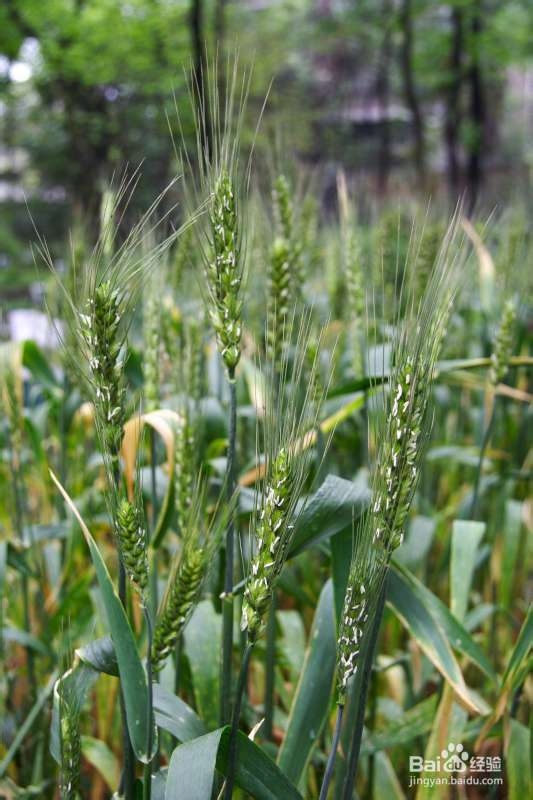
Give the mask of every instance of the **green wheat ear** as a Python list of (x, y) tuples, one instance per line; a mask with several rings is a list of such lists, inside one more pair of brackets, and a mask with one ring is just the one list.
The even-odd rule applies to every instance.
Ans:
[(506, 375), (509, 368), (509, 364), (512, 353), (512, 349), (517, 312), (516, 302), (513, 298), (506, 300), (503, 310), (501, 318), (494, 340), (493, 349), (491, 357), (490, 380), (493, 386), (498, 385)]
[(283, 238), (276, 238), (272, 246), (270, 262), (269, 290), (268, 299), (268, 313), (271, 324), (267, 332), (267, 356), (275, 369), (279, 369), (281, 358), (285, 327), (290, 314), (291, 300), (291, 281), (290, 252), (288, 242)]
[[(206, 73), (202, 91), (192, 79), (190, 87), (191, 102), (197, 136), (197, 163), (193, 169), (184, 143), (181, 154), (184, 170), (190, 175), (199, 174), (196, 184), (192, 181), (186, 188), (191, 208), (201, 206), (206, 211), (198, 226), (199, 250), (206, 280), (204, 295), (208, 312), (216, 337), (218, 351), (231, 379), (240, 360), (242, 330), (243, 288), (245, 269), (245, 236), (247, 227), (244, 218), (249, 177), (249, 169), (243, 174), (240, 165), (240, 146), (250, 78), (238, 79), (238, 64), (236, 59), (223, 92), (219, 84), (216, 60)], [(210, 138), (206, 135), (209, 126)]]
[(174, 488), (175, 494), (175, 503), (178, 533), (186, 531), (187, 520), (190, 513), (194, 498), (194, 478), (198, 461), (198, 451), (197, 422), (192, 420), (189, 405), (186, 401), (181, 410), (181, 423), (176, 431), (175, 448)]
[[(293, 338), (294, 315), (285, 332), (281, 369), (278, 374), (270, 376), (274, 384), (267, 393), (263, 437), (263, 453), (266, 463), (264, 480), (256, 492), (256, 508), (250, 524), (252, 553), (244, 591), (241, 625), (251, 643), (255, 642), (261, 633), (277, 582), (286, 561), (295, 524), (304, 505), (299, 505), (309, 472), (312, 454), (301, 446), (304, 435), (315, 429), (322, 400), (316, 393), (318, 382), (316, 377), (322, 337), (318, 336), (318, 345), (314, 351), (313, 364), (309, 365), (310, 347), (310, 318), (303, 316), (290, 357), (288, 344)], [(299, 404), (298, 389), (305, 383), (304, 396)], [(289, 358), (294, 358), (290, 366)]]
[(158, 617), (154, 632), (152, 648), (152, 667), (157, 673), (163, 666), (165, 661), (173, 650), (177, 641), (199, 600), (207, 569), (207, 560), (206, 551), (203, 547), (190, 545), (184, 549), (177, 569), (171, 578), (164, 605)]
[(247, 581), (244, 595), (242, 615), (242, 629), (247, 631), (249, 640), (254, 643), (260, 634), (265, 616), (270, 604), (274, 585), (283, 565), (290, 539), (290, 518), (294, 481), (294, 471), (289, 454), (285, 448), (281, 448), (271, 466), (265, 488), (265, 495), (255, 532), (257, 549), (250, 566), (250, 575)]
[(412, 300), (407, 306), (412, 312), (401, 324), (393, 344), (393, 368), (386, 387), (387, 396), (384, 413), (379, 416), (374, 432), (376, 441), (380, 443), (372, 480), (372, 503), (359, 528), (352, 557), (337, 649), (337, 687), (339, 704), (343, 704), (348, 680), (356, 672), (360, 655), (372, 618), (372, 611), (377, 609), (379, 596), (392, 553), (403, 541), (404, 529), (418, 481), (424, 445), (429, 435), (432, 419), (428, 412), (435, 371), (463, 264), (461, 241), (457, 241), (457, 227), (453, 225), (445, 238), (421, 305)]
[(60, 750), (60, 777), (59, 786), (61, 800), (75, 800), (78, 796), (78, 790), (81, 760), (80, 709), (80, 704), (74, 690), (70, 685), (71, 672), (69, 670), (58, 682), (57, 687), (59, 718)]
[(123, 426), (125, 419), (125, 386), (123, 369), (124, 365), (122, 353), (125, 341), (125, 335), (123, 323), (124, 309), (118, 290), (114, 289), (109, 281), (104, 281), (95, 288), (94, 294), (87, 299), (83, 310), (79, 315), (80, 331), (90, 369), (90, 376), (97, 422), (104, 452), (108, 453), (113, 461), (117, 461), (121, 443)]
[[(274, 273), (276, 269), (280, 270), (279, 261), (282, 256), (279, 243), (281, 240), (285, 254), (285, 267), (288, 277), (289, 301), (301, 301), (305, 279), (303, 256), (306, 241), (305, 237), (310, 232), (303, 226), (308, 220), (302, 220), (300, 215), (298, 226), (288, 179), (281, 173), (275, 180), (272, 193), (276, 236), (271, 257), (271, 272)], [(275, 264), (277, 258), (279, 264)]]
[(130, 579), (141, 596), (144, 600), (148, 582), (147, 534), (142, 507), (122, 497), (117, 506), (115, 527), (121, 558), (127, 573)]
[(156, 278), (148, 289), (143, 310), (144, 357), (143, 362), (143, 369), (144, 385), (143, 390), (147, 413), (160, 407), (160, 357), (161, 327), (160, 323), (161, 309), (159, 299), (158, 282)]
[(240, 236), (234, 180), (224, 167), (216, 180), (209, 214), (212, 240), (212, 250), (206, 266), (206, 272), (209, 288), (210, 304), (209, 313), (216, 334), (219, 352), (229, 372), (233, 372), (240, 359), (241, 351), (242, 321), (242, 306), (241, 289), (243, 273), (240, 248)]
[(214, 512), (209, 523), (206, 522), (205, 498), (205, 487), (198, 482), (194, 489), (186, 526), (181, 532), (183, 545), (180, 553), (176, 556), (168, 579), (166, 591), (157, 616), (154, 632), (151, 654), (154, 671), (159, 671), (174, 648), (201, 597), (212, 563), (214, 554), (219, 546), (221, 535), (227, 520), (228, 509), (224, 509), (221, 513)]
[(352, 556), (346, 592), (340, 624), (337, 648), (337, 665), (336, 669), (337, 693), (337, 703), (344, 705), (349, 681), (356, 674), (367, 632), (372, 623), (385, 575), (386, 563), (381, 550), (377, 551), (369, 545), (363, 521), (357, 530)]
[(281, 174), (275, 179), (273, 190), (273, 199), (276, 222), (279, 231), (279, 235), (284, 238), (287, 243), (292, 243), (294, 234), (294, 214), (292, 201), (288, 182), (285, 175)]

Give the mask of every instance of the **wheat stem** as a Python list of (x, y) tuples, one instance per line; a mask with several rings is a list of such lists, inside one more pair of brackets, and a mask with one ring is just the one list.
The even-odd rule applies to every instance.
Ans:
[(271, 739), (273, 731), (275, 680), (276, 638), (276, 593), (274, 589), (272, 595), (271, 604), (268, 613), (266, 632), (265, 683), (264, 710), (264, 722), (263, 731), (265, 739)]
[[(222, 665), (220, 707), (220, 720), (222, 725), (227, 724), (230, 718), (230, 704), (232, 677), (233, 625), (233, 616), (234, 543), (235, 521), (233, 512), (228, 523), (226, 534), (224, 586), (223, 608), (222, 652)], [(236, 484), (236, 446), (237, 424), (237, 401), (235, 375), (235, 368), (230, 368), (228, 372), (230, 399), (229, 408), (229, 433), (226, 472), (226, 486), (228, 502), (233, 496)]]
[[(123, 768), (120, 782), (119, 793), (124, 795), (125, 800), (134, 800), (134, 790), (135, 776), (134, 755), (132, 746), (129, 735), (124, 697), (121, 685), (120, 694), (120, 708), (122, 731), (123, 753)], [(119, 559), (119, 569), (118, 582), (119, 598), (125, 610), (127, 602), (127, 594), (126, 571), (121, 559)]]
[(379, 632), (385, 604), (387, 589), (387, 577), (386, 573), (380, 592), (378, 603), (376, 607), (369, 634), (368, 644), (363, 654), (361, 668), (357, 679), (360, 681), (360, 692), (354, 692), (353, 699), (357, 704), (356, 721), (350, 746), (347, 769), (342, 796), (342, 800), (352, 800), (353, 792), (359, 757), (364, 721), (366, 702)]
[(344, 704), (338, 704), (336, 718), (335, 727), (330, 751), (320, 791), (319, 800), (326, 800), (330, 783), (333, 775), (334, 767), (342, 728), (342, 724), (344, 709)]
[(147, 749), (148, 760), (144, 769), (144, 789), (143, 800), (151, 800), (151, 782), (152, 778), (151, 771), (153, 761), (150, 757), (152, 750), (153, 738), (153, 690), (152, 659), (151, 654), (152, 650), (153, 632), (153, 626), (149, 608), (145, 605), (143, 608), (147, 633), (147, 659), (146, 663), (147, 683), (147, 698), (149, 723)]
[(249, 641), (245, 647), (237, 684), (235, 701), (232, 714), (228, 758), (228, 768), (224, 791), (224, 800), (232, 800), (233, 793), (234, 779), (237, 756), (237, 739), (242, 701), (246, 684), (249, 664), (254, 644), (255, 643)]

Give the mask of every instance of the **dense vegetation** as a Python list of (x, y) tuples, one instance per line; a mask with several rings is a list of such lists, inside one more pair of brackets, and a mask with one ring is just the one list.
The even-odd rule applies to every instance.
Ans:
[(429, 0), (130, 0), (3, 0), (0, 17), (0, 798), (57, 798), (335, 800), (398, 798), (526, 798), (531, 793), (531, 607), (532, 345), (530, 179), (532, 1)]
[(525, 600), (530, 542), (530, 375), (531, 314), (520, 266), (530, 258), (530, 233), (519, 211), (481, 226), (468, 221), (461, 207), (449, 223), (440, 215), (386, 211), (361, 227), (341, 172), (337, 179), (339, 219), (321, 220), (312, 191), (297, 193), (295, 175), (278, 173), (269, 196), (259, 194), (240, 149), (246, 81), (233, 80), (234, 112), (223, 114), (214, 90), (209, 105), (214, 137), (206, 142), (203, 113), (196, 112), (198, 155), (184, 161), (183, 226), (164, 238), (168, 217), (157, 201), (124, 240), (117, 226), (136, 180), (127, 179), (107, 192), (98, 244), (92, 249), (78, 231), (67, 272), (59, 276), (43, 241), (37, 254), (51, 269), (47, 302), (62, 341), (58, 351), (44, 353), (33, 341), (2, 346), (2, 536), (0, 547), (2, 682), (2, 790), (8, 797), (54, 797), (105, 797), (118, 790), (128, 796), (208, 799), (214, 794), (272, 798), (373, 796), (449, 796), (449, 785), (411, 787), (410, 754), (434, 760), (445, 748), (469, 755), (467, 775), (491, 781), (496, 796), (522, 797), (527, 793), (529, 750), (527, 670), (533, 622)]

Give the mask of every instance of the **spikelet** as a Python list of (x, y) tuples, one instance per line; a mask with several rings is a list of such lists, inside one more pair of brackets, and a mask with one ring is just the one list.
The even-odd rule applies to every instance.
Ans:
[(345, 234), (344, 251), (346, 282), (348, 305), (349, 321), (352, 327), (353, 337), (353, 356), (352, 360), (354, 372), (357, 377), (362, 377), (365, 371), (364, 358), (364, 330), (365, 296), (361, 251), (358, 245), (355, 233), (352, 229), (348, 229)]
[(67, 319), (67, 329), (76, 336), (79, 348), (71, 348), (60, 331), (65, 357), (70, 359), (73, 367), (89, 386), (92, 396), (99, 439), (109, 477), (118, 473), (118, 454), (121, 444), (123, 424), (126, 418), (124, 376), (124, 361), (126, 339), (136, 301), (142, 287), (152, 268), (160, 263), (164, 255), (183, 230), (178, 230), (147, 249), (146, 242), (157, 241), (156, 232), (165, 222), (167, 215), (163, 214), (154, 222), (156, 210), (172, 184), (160, 195), (129, 233), (121, 244), (117, 245), (117, 228), (116, 221), (131, 198), (139, 175), (123, 178), (116, 191), (106, 192), (106, 202), (102, 212), (102, 227), (97, 243), (87, 256), (82, 270), (75, 263), (68, 284), (62, 282), (56, 271), (52, 257), (44, 241), (39, 239), (38, 252), (55, 277), (64, 299), (64, 315)]
[(216, 508), (210, 522), (206, 524), (205, 485), (198, 480), (194, 487), (186, 525), (181, 532), (183, 545), (171, 568), (164, 597), (157, 615), (152, 647), (152, 663), (155, 672), (159, 671), (175, 645), (200, 599), (217, 548), (228, 517), (233, 507), (233, 503), (229, 503), (219, 514)]
[[(296, 508), (309, 472), (311, 452), (300, 446), (303, 436), (316, 427), (321, 400), (315, 393), (317, 385), (316, 375), (322, 336), (317, 339), (317, 348), (310, 372), (305, 373), (309, 366), (310, 318), (303, 316), (294, 347), (295, 356), (291, 376), (288, 372), (286, 347), (281, 348), (284, 356), (277, 386), (266, 392), (264, 447), (266, 466), (263, 486), (256, 492), (256, 509), (251, 521), (252, 551), (249, 570), (245, 585), (242, 611), (241, 628), (246, 631), (250, 642), (255, 642), (261, 633), (277, 580), (284, 566), (297, 517)], [(292, 323), (288, 324), (285, 339), (286, 343), (292, 339)], [(301, 403), (297, 393), (303, 384), (305, 388)], [(300, 514), (303, 505), (297, 508)]]
[(373, 540), (382, 544), (389, 553), (402, 543), (404, 525), (418, 481), (423, 446), (431, 428), (431, 421), (427, 412), (437, 360), (439, 356), (458, 282), (458, 251), (454, 246), (455, 230), (453, 226), (446, 237), (419, 310), (405, 320), (394, 349), (393, 358), (394, 367), (389, 382), (389, 397), (387, 414), (377, 435), (380, 444), (375, 472), (373, 510)]
[(365, 372), (365, 331), (364, 320), (366, 308), (365, 283), (365, 278), (363, 274), (363, 261), (361, 244), (355, 224), (356, 214), (349, 197), (345, 174), (340, 172), (337, 179), (337, 189), (338, 197), (341, 235), (340, 240), (340, 266), (337, 270), (341, 277), (338, 281), (340, 288), (345, 294), (339, 305), (340, 310), (346, 309), (352, 336), (352, 363), (355, 376), (362, 377)]
[(128, 576), (143, 599), (145, 595), (148, 583), (147, 535), (142, 510), (138, 503), (133, 503), (122, 497), (117, 506), (115, 527), (121, 559)]
[(234, 372), (241, 356), (242, 308), (241, 288), (243, 275), (239, 240), (238, 217), (234, 182), (227, 169), (222, 169), (216, 180), (210, 210), (210, 221), (212, 250), (206, 266), (206, 272), (211, 303), (209, 313), (216, 335), (219, 352), (229, 372)]
[(158, 299), (157, 284), (154, 284), (147, 293), (144, 309), (144, 348), (143, 352), (144, 360), (143, 366), (144, 380), (144, 396), (147, 413), (160, 407), (160, 355), (159, 350), (161, 337), (160, 324), (160, 311)]
[(152, 667), (155, 672), (159, 671), (174, 648), (177, 640), (185, 627), (195, 607), (199, 601), (208, 565), (206, 548), (190, 544), (184, 548), (178, 567), (171, 576), (169, 580), (169, 586), (162, 610), (159, 613), (154, 632), (152, 648)]
[(493, 350), (491, 357), (490, 380), (493, 386), (498, 385), (503, 379), (507, 373), (509, 366), (509, 362), (512, 352), (514, 329), (517, 313), (516, 303), (514, 299), (510, 298), (505, 302), (499, 326), (494, 339)]
[(175, 450), (174, 483), (176, 515), (177, 519), (177, 527), (179, 532), (184, 530), (188, 519), (193, 499), (195, 466), (197, 461), (195, 430), (190, 418), (190, 412), (186, 403), (181, 411), (181, 423), (176, 431)]
[[(421, 446), (422, 428), (427, 404), (429, 375), (415, 369), (414, 359), (407, 354), (395, 373), (393, 388), (393, 401), (387, 421), (385, 436), (379, 455), (377, 470), (378, 477), (373, 509), (375, 521), (374, 540), (383, 542), (387, 549), (393, 550), (402, 543), (405, 522), (418, 479), (419, 450)], [(428, 368), (432, 369), (433, 365), (428, 364)]]
[(93, 398), (98, 426), (103, 448), (113, 462), (117, 462), (122, 436), (122, 431), (125, 420), (125, 392), (122, 351), (125, 337), (123, 330), (123, 307), (118, 290), (114, 289), (109, 281), (104, 281), (95, 288), (94, 292), (87, 300), (83, 312), (79, 314), (80, 330), (86, 349), (86, 353), (91, 373), (91, 382), (93, 389)]
[(73, 693), (68, 680), (71, 673), (67, 673), (57, 684), (57, 693), (59, 700), (60, 759), (60, 794), (61, 800), (74, 800), (78, 796), (77, 792), (80, 773), (81, 753), (81, 739), (79, 727), (79, 702)]
[(364, 521), (359, 525), (352, 557), (340, 625), (337, 649), (337, 664), (336, 668), (337, 684), (337, 701), (341, 706), (344, 702), (349, 680), (356, 674), (361, 656), (361, 650), (365, 643), (365, 636), (379, 597), (386, 568), (386, 562), (381, 551), (376, 551), (365, 544)]
[(192, 318), (187, 320), (185, 327), (185, 354), (184, 358), (185, 368), (185, 379), (189, 396), (196, 405), (200, 401), (204, 391), (204, 358), (202, 334), (202, 325), (196, 320)]
[(285, 175), (281, 174), (275, 179), (273, 190), (273, 199), (276, 221), (279, 231), (279, 235), (288, 243), (292, 242), (294, 231), (294, 216), (293, 209), (288, 182)]
[(246, 583), (242, 613), (242, 629), (247, 631), (249, 640), (254, 643), (260, 634), (265, 616), (271, 601), (274, 586), (284, 564), (291, 535), (291, 499), (294, 479), (290, 456), (286, 449), (282, 448), (272, 464), (265, 489), (265, 495), (255, 532), (257, 543), (257, 549), (250, 566), (250, 575)]
[(393, 367), (388, 384), (388, 400), (384, 414), (380, 417), (375, 430), (375, 438), (380, 443), (372, 481), (372, 501), (370, 509), (360, 524), (352, 556), (337, 648), (337, 688), (339, 704), (343, 704), (348, 681), (355, 674), (369, 627), (368, 622), (377, 606), (381, 589), (392, 553), (402, 542), (406, 520), (417, 485), (424, 444), (432, 425), (428, 409), (435, 370), (458, 282), (461, 249), (456, 248), (456, 226), (452, 225), (445, 239), (421, 306), (415, 303), (414, 297), (411, 306), (411, 316), (404, 320), (393, 347)]
[(191, 162), (182, 129), (182, 146), (180, 155), (184, 171), (198, 177), (185, 185), (189, 214), (200, 207), (205, 211), (196, 230), (198, 249), (206, 278), (203, 293), (207, 311), (216, 335), (217, 348), (232, 382), (241, 354), (243, 294), (245, 271), (247, 199), (250, 175), (250, 158), (246, 167), (242, 168), (240, 152), (246, 106), (250, 84), (250, 77), (240, 72), (237, 56), (230, 67), (227, 63), (224, 73), (227, 77), (221, 82), (216, 59), (207, 66), (201, 88), (193, 74), (189, 83), (189, 92), (196, 133), (197, 155), (194, 167)]
[(268, 313), (271, 324), (267, 332), (267, 356), (276, 369), (279, 368), (284, 331), (290, 311), (291, 299), (291, 289), (290, 250), (286, 239), (277, 237), (274, 241), (271, 254), (269, 284), (268, 307)]
[[(305, 278), (302, 257), (304, 245), (303, 231), (297, 231), (294, 209), (291, 197), (289, 183), (284, 175), (280, 174), (275, 180), (272, 194), (277, 235), (275, 239), (283, 241), (283, 247), (286, 251), (285, 268), (288, 274), (288, 279), (289, 298), (295, 301), (301, 299), (303, 290), (304, 278)], [(270, 261), (274, 262), (276, 258), (280, 259), (281, 255), (278, 244), (278, 252), (273, 248)], [(273, 262), (271, 268), (272, 272), (277, 268)]]

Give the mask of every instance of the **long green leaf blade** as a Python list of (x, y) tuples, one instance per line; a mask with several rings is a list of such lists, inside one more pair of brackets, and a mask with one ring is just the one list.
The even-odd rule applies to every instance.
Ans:
[(53, 479), (68, 505), (76, 516), (88, 545), (102, 596), (111, 634), (115, 648), (124, 700), (129, 734), (134, 752), (138, 759), (144, 763), (148, 762), (151, 755), (146, 751), (149, 737), (150, 715), (147, 699), (148, 695), (146, 674), (140, 659), (132, 630), (123, 607), (112, 583), (108, 570), (93, 538), (71, 499), (52, 472)]
[(334, 607), (332, 582), (328, 581), (321, 592), (310, 637), (310, 641), (301, 675), (292, 704), (286, 734), (278, 756), (278, 765), (287, 777), (297, 786), (309, 760), (313, 749), (327, 718), (330, 707), (330, 699), (334, 676), (336, 647)]

